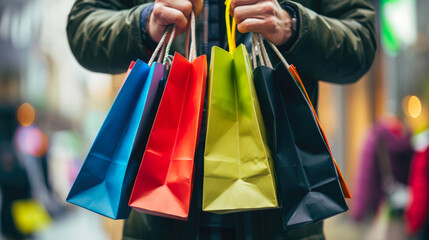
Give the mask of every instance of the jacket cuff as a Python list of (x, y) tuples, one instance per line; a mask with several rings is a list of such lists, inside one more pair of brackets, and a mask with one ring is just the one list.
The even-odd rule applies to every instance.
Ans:
[(300, 19), (299, 16), (298, 11), (299, 11), (296, 6), (287, 1), (285, 2), (280, 3), (281, 7), (290, 14), (291, 17), (296, 19), (296, 26), (287, 42), (281, 45), (277, 46), (280, 52), (281, 51), (286, 51), (290, 49), (295, 43), (298, 38), (299, 34)]
[(147, 27), (148, 18), (150, 15), (153, 9), (154, 5), (155, 4), (151, 3), (141, 11), (140, 18), (140, 26), (142, 39), (143, 43), (146, 48), (148, 56), (149, 54), (150, 56), (156, 47), (157, 47), (158, 43), (153, 40), (149, 34)]

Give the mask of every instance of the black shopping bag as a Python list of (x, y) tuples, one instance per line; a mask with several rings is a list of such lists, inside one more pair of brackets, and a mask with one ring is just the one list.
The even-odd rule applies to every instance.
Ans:
[[(276, 173), (283, 214), (283, 228), (288, 229), (311, 224), (348, 210), (340, 181), (340, 177), (331, 153), (311, 104), (305, 94), (304, 86), (294, 79), (286, 62), (280, 62), (274, 69), (266, 66), (259, 66), (254, 71), (254, 82), (261, 108), (275, 162)], [(348, 196), (348, 192), (344, 194)]]

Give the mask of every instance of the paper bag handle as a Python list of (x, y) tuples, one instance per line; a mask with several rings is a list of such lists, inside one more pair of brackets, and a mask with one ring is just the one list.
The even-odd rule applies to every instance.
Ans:
[[(188, 26), (188, 31), (186, 41), (186, 51), (185, 49), (186, 54), (186, 58), (191, 62), (197, 57), (196, 44), (196, 33), (195, 35), (196, 28), (196, 24), (195, 15), (194, 11), (192, 11), (191, 16), (191, 23), (189, 27)], [(190, 37), (191, 39), (190, 47), (188, 47), (189, 45)]]
[(252, 33), (252, 50), (253, 64), (255, 69), (257, 66), (256, 52), (257, 52), (259, 59), (261, 65), (273, 68), (264, 44), (260, 33)]
[(229, 48), (229, 52), (232, 53), (235, 51), (236, 47), (235, 37), (236, 31), (236, 23), (234, 17), (232, 21), (232, 25), (231, 27), (230, 15), (229, 11), (230, 11), (231, 0), (226, 0), (225, 3), (226, 7), (225, 14), (226, 28), (228, 43)]
[(165, 64), (168, 58), (168, 54), (171, 47), (172, 41), (174, 39), (176, 28), (174, 25), (168, 42), (167, 45), (164, 44), (172, 25), (168, 25), (170, 26), (167, 26), (164, 33), (159, 42), (150, 59), (148, 63), (149, 67), (150, 66), (154, 63), (155, 57), (159, 55), (158, 62), (160, 62), (164, 55), (163, 64)]

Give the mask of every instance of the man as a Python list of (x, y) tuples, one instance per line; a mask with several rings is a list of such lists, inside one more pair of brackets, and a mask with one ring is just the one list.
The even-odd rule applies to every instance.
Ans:
[[(374, 22), (375, 13), (371, 4), (365, 0), (299, 0), (295, 1), (257, 0), (232, 0), (230, 13), (236, 20), (239, 33), (260, 32), (264, 38), (273, 42), (287, 59), (297, 67), (313, 103), (317, 106), (318, 80), (340, 83), (350, 83), (359, 79), (371, 66), (376, 49)], [(197, 42), (201, 43), (199, 47), (199, 54), (210, 54), (211, 45), (225, 46), (224, 2), (213, 0), (158, 0), (154, 1), (136, 0), (77, 0), (69, 15), (67, 31), (71, 48), (78, 61), (85, 67), (94, 71), (110, 73), (119, 73), (125, 71), (129, 63), (137, 58), (147, 61), (168, 24), (176, 24), (179, 33), (185, 30), (190, 18), (191, 11), (200, 16), (197, 23)], [(310, 225), (295, 230), (283, 231), (282, 226), (281, 209), (222, 215), (201, 212), (202, 172), (202, 165), (204, 149), (204, 135), (202, 135), (196, 155), (196, 174), (189, 218), (187, 222), (132, 212), (124, 227), (124, 239), (289, 239), (324, 239), (322, 222)], [(174, 50), (184, 53), (184, 34), (180, 34), (174, 42)], [(237, 42), (246, 42), (249, 34), (239, 34)], [(201, 132), (205, 134), (205, 124), (203, 123)]]

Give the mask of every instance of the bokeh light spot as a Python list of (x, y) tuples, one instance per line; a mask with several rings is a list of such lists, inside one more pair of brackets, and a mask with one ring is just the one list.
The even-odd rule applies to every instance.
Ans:
[(19, 127), (15, 134), (15, 143), (19, 151), (24, 154), (28, 154), (36, 157), (40, 157), (44, 156), (47, 152), (49, 147), (49, 140), (46, 134), (38, 128), (34, 126), (27, 127)]
[(35, 118), (35, 111), (32, 105), (28, 103), (24, 103), (18, 108), (17, 113), (17, 119), (19, 124), (23, 126), (29, 126), (34, 122)]
[(419, 98), (415, 96), (411, 96), (408, 101), (408, 110), (409, 116), (411, 116), (413, 118), (417, 118), (420, 116), (422, 108), (421, 103)]

